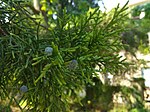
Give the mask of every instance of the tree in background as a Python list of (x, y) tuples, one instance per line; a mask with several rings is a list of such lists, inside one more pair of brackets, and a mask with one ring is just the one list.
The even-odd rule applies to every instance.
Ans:
[[(148, 54), (149, 52), (149, 41), (147, 33), (150, 31), (149, 26), (149, 2), (148, 4), (140, 5), (141, 6), (136, 6), (132, 8), (130, 14), (131, 12), (131, 17), (126, 19), (124, 26), (125, 25), (127, 30), (125, 31), (121, 34), (122, 38), (122, 42), (124, 46), (124, 48), (126, 52), (127, 60), (132, 62), (133, 66), (130, 69), (128, 73), (128, 74), (132, 75), (131, 76), (138, 71), (138, 68), (140, 71), (141, 66), (146, 68), (147, 64), (146, 60), (142, 59), (138, 59), (137, 55), (136, 57), (137, 52), (139, 52), (142, 54)], [(136, 103), (132, 103), (129, 105), (133, 105), (138, 109), (133, 109), (133, 111), (145, 111), (140, 109), (144, 108), (142, 103), (144, 98), (143, 94), (145, 86), (144, 83), (144, 79), (142, 78), (133, 78), (132, 81), (133, 86), (132, 95), (136, 97), (138, 97), (135, 102)], [(128, 96), (130, 94), (126, 95)], [(129, 93), (131, 92), (127, 92)], [(138, 94), (140, 95), (137, 95)], [(137, 105), (138, 104), (140, 105)]]
[(147, 34), (150, 30), (149, 25), (150, 21), (149, 17), (150, 19), (150, 3), (147, 3), (145, 4), (133, 7), (131, 10), (131, 17), (126, 23), (126, 25), (128, 29), (128, 31), (123, 33), (122, 35), (123, 39), (123, 44), (125, 44), (129, 46), (125, 48), (127, 49), (125, 50), (132, 52), (132, 54), (138, 51), (139, 51), (144, 54), (148, 54), (149, 52), (149, 43), (148, 34)]

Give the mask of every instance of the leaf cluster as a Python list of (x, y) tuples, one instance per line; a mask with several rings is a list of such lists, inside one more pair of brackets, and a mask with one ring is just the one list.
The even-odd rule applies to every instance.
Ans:
[[(112, 16), (100, 12), (99, 9), (94, 9), (93, 12), (87, 12), (86, 14), (77, 16), (71, 14), (67, 14), (65, 9), (63, 9), (63, 15), (59, 16), (57, 20), (53, 20), (55, 24), (54, 28), (50, 26), (48, 28), (43, 26), (38, 18), (34, 17), (28, 10), (23, 3), (24, 2), (18, 3), (6, 4), (3, 6), (7, 9), (0, 11), (4, 14), (0, 17), (3, 20), (0, 25), (3, 30), (6, 34), (0, 32), (0, 71), (1, 79), (0, 83), (1, 91), (5, 93), (6, 97), (10, 98), (10, 105), (14, 100), (17, 105), (22, 111), (25, 110), (55, 112), (68, 111), (69, 107), (70, 100), (75, 98), (71, 96), (77, 96), (74, 90), (80, 90), (84, 85), (88, 83), (92, 83), (93, 76), (97, 77), (98, 75), (95, 66), (99, 66), (99, 72), (104, 73), (109, 72), (117, 76), (118, 71), (125, 69), (128, 65), (117, 53), (121, 50), (122, 46), (119, 36), (120, 32), (124, 29), (121, 26), (121, 22), (126, 14), (124, 12), (126, 9), (125, 5), (121, 10), (118, 5), (114, 12)], [(78, 66), (74, 69), (69, 69), (68, 65), (69, 66), (72, 60), (76, 60)], [(51, 47), (53, 50), (52, 55), (48, 55), (44, 52), (46, 47)], [(19, 88), (23, 85), (27, 86), (28, 91), (24, 93), (19, 92)], [(20, 99), (16, 99), (17, 93), (20, 95)], [(24, 108), (20, 105), (26, 104)], [(7, 16), (7, 21), (5, 20)]]

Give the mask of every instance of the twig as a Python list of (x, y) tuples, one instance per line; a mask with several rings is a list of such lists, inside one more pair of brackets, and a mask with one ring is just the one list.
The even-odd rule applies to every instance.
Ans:
[(25, 13), (28, 11), (19, 5), (19, 9), (30, 19), (37, 25), (38, 25), (42, 27), (47, 30), (48, 30), (48, 27), (41, 24), (39, 25), (39, 23), (34, 20), (37, 18), (32, 18), (29, 14)]

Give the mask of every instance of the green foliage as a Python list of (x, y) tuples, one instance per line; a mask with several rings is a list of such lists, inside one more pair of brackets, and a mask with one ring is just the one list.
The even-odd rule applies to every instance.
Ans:
[(144, 81), (144, 79), (142, 78), (133, 78), (132, 82), (132, 86), (131, 87), (121, 86), (121, 88), (120, 92), (125, 100), (126, 105), (126, 109), (128, 109), (128, 111), (131, 111), (135, 109), (143, 111), (141, 110), (145, 110), (143, 100), (144, 99), (143, 92), (145, 88)]
[[(49, 18), (48, 26), (43, 25), (43, 19), (41, 16), (37, 16), (30, 12), (31, 11), (27, 5), (32, 3), (28, 2), (4, 2), (4, 7), (1, 3), (2, 10), (0, 10), (1, 15), (0, 18), (2, 20), (0, 24), (1, 31), (0, 34), (0, 71), (1, 78), (0, 83), (0, 92), (4, 93), (3, 97), (10, 99), (9, 106), (14, 101), (19, 108), (23, 111), (26, 110), (46, 112), (64, 112), (69, 111), (69, 104), (74, 101), (77, 96), (75, 91), (79, 91), (87, 84), (92, 84), (93, 82), (92, 78), (98, 76), (95, 66), (98, 65), (100, 70), (97, 70), (103, 74), (108, 72), (116, 76), (118, 72), (125, 69), (128, 65), (123, 59), (122, 61), (121, 58), (117, 53), (122, 49), (122, 45), (119, 37), (120, 33), (124, 30), (122, 26), (123, 17), (126, 16), (125, 10), (127, 9), (125, 5), (122, 9), (118, 7), (114, 9), (114, 13), (109, 15), (101, 13), (98, 8), (90, 11), (78, 16), (67, 13), (67, 8), (62, 8), (59, 11), (57, 20)], [(109, 92), (112, 90), (107, 85), (103, 85), (102, 92), (103, 96), (106, 92), (111, 98), (113, 92)], [(51, 47), (52, 52), (49, 56), (45, 51), (45, 48)], [(110, 103), (110, 99), (105, 99), (106, 97), (101, 100), (102, 101), (108, 100), (107, 104)], [(18, 93), (20, 98), (16, 98)], [(82, 1), (84, 5), (84, 2), (87, 5), (86, 1)], [(51, 2), (55, 4), (56, 0)], [(25, 90), (21, 88), (25, 86)], [(7, 17), (7, 21), (5, 20)]]
[(129, 112), (148, 112), (148, 110), (141, 108), (136, 108), (134, 109), (133, 109)]
[[(124, 32), (122, 36), (123, 38), (123, 43), (128, 46), (125, 47), (126, 50), (130, 52), (132, 53), (130, 54), (136, 53), (134, 52), (139, 51), (144, 54), (148, 54), (150, 52), (149, 49), (149, 42), (147, 33), (150, 31), (150, 27), (149, 29), (150, 23), (149, 25), (150, 21), (149, 17), (150, 13), (150, 4), (148, 3), (145, 4), (137, 6), (132, 9), (131, 10), (131, 16), (133, 16), (129, 19), (127, 19), (126, 26), (128, 29), (128, 31)], [(145, 15), (144, 17), (140, 19), (140, 15), (142, 11), (143, 13), (144, 11)]]
[(137, 51), (139, 51), (145, 54), (149, 52), (148, 47), (149, 46), (148, 35), (138, 30), (130, 28), (129, 31), (123, 32), (122, 35), (122, 42), (124, 45), (125, 50), (132, 53), (132, 54), (136, 52)]
[(65, 7), (67, 10), (67, 12), (65, 13), (69, 14), (73, 14), (77, 15), (80, 14), (84, 14), (88, 11), (90, 7), (94, 8), (98, 7), (98, 4), (95, 4), (94, 1), (90, 0), (52, 0), (48, 1), (44, 0), (41, 0), (42, 5), (43, 9), (48, 11), (50, 15), (51, 14), (55, 14), (54, 13), (59, 15), (60, 14), (61, 16), (62, 12), (62, 11)]
[(121, 112), (119, 111), (124, 112), (149, 112), (149, 110), (147, 109), (139, 108), (135, 108), (129, 111), (128, 110), (125, 106), (123, 106), (117, 105), (114, 109), (109, 112)]
[(145, 12), (145, 17), (143, 17), (149, 19), (150, 17), (150, 3), (146, 3), (142, 5), (139, 5), (133, 8), (132, 11), (132, 16), (134, 17), (135, 16), (139, 16), (141, 12), (145, 11), (143, 12)]
[(0, 105), (0, 111), (12, 112), (10, 111), (12, 111), (10, 107), (8, 106), (9, 107), (2, 105)]
[[(87, 105), (88, 109), (87, 107), (87, 111), (92, 109), (96, 109), (107, 110), (107, 111), (113, 108), (113, 95), (118, 92), (121, 91), (120, 86), (114, 86), (107, 84), (102, 84), (102, 82), (101, 81), (97, 79), (97, 81), (95, 81), (94, 85), (87, 85), (86, 90), (87, 95), (86, 96), (84, 100), (83, 99), (83, 104), (86, 105)], [(87, 103), (90, 101), (90, 104)]]

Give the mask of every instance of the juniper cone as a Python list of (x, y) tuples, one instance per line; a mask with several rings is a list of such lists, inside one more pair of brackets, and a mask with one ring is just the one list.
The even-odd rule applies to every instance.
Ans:
[(53, 49), (54, 48), (48, 47), (45, 48), (45, 53), (49, 55), (52, 55)]
[(69, 69), (73, 70), (77, 68), (78, 64), (77, 60), (72, 60), (69, 64)]
[(27, 92), (28, 90), (27, 86), (23, 85), (20, 89), (21, 92)]

